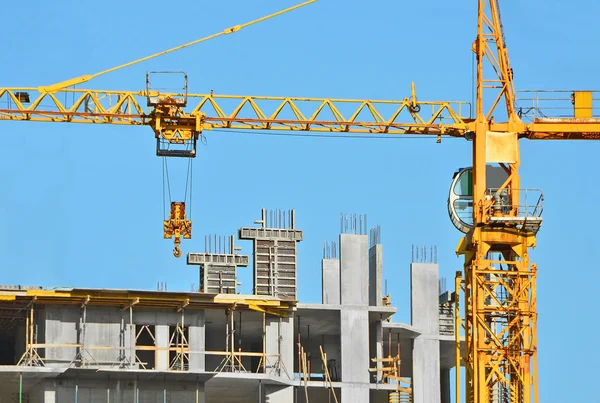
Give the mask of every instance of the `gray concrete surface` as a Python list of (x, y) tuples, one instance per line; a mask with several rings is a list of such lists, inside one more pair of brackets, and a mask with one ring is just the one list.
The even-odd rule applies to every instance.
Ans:
[(189, 367), (190, 371), (205, 371), (205, 354), (204, 354), (206, 342), (205, 333), (205, 311), (195, 311), (190, 315), (186, 315), (186, 321), (189, 325), (189, 347), (190, 351), (189, 360)]
[(414, 403), (433, 403), (440, 402), (441, 397), (440, 384), (440, 358), (439, 321), (438, 317), (439, 313), (439, 268), (437, 264), (427, 263), (412, 263), (410, 267), (411, 277), (411, 324), (422, 333), (415, 339), (413, 345), (413, 374), (412, 382)]
[(439, 265), (430, 263), (413, 263), (410, 265), (411, 281), (411, 325), (420, 330), (421, 333), (427, 335), (437, 335), (439, 327), (439, 274)]
[(322, 259), (322, 304), (333, 304), (337, 305), (341, 304), (340, 293), (340, 259)]
[(369, 332), (368, 311), (365, 309), (342, 309), (341, 314), (341, 353), (342, 357), (341, 374), (342, 382), (357, 383), (369, 383), (369, 374), (368, 369), (370, 365), (369, 358)]
[(340, 272), (341, 294), (341, 305), (368, 305), (369, 300), (368, 267), (368, 235), (340, 234)]
[(370, 398), (370, 390), (368, 384), (346, 384), (342, 387), (340, 403), (362, 403), (369, 402)]
[(382, 289), (383, 285), (382, 283), (383, 273), (383, 246), (380, 244), (374, 244), (369, 250), (369, 305), (374, 306), (383, 306), (382, 299), (383, 293)]
[[(367, 370), (375, 365), (370, 359), (396, 354), (399, 345), (401, 353), (401, 376), (413, 378), (414, 403), (449, 403), (449, 370), (454, 364), (454, 336), (439, 335), (439, 309), (438, 266), (434, 264), (414, 263), (410, 266), (411, 304), (411, 325), (387, 321), (399, 308), (382, 306), (383, 248), (379, 243), (369, 248), (367, 235), (340, 234), (340, 259), (324, 259), (322, 263), (322, 304), (299, 303), (296, 310), (283, 319), (267, 314), (265, 334), (267, 354), (280, 354), (282, 371), (278, 375), (276, 358), (270, 358), (266, 374), (254, 373), (259, 358), (243, 358), (247, 372), (213, 373), (223, 356), (207, 356), (205, 351), (225, 351), (225, 309), (203, 310), (189, 309), (184, 311), (190, 349), (189, 371), (168, 371), (171, 357), (166, 349), (155, 352), (155, 371), (110, 367), (124, 350), (127, 358), (132, 358), (132, 339), (143, 324), (151, 325), (157, 348), (169, 347), (171, 327), (181, 322), (181, 313), (173, 309), (133, 308), (133, 329), (129, 324), (129, 310), (89, 306), (86, 313), (85, 339), (82, 332), (81, 311), (79, 306), (47, 305), (36, 313), (39, 342), (67, 344), (76, 342), (115, 348), (86, 351), (100, 364), (99, 369), (65, 369), (77, 354), (76, 348), (49, 348), (47, 353), (49, 368), (0, 367), (0, 403), (12, 398), (22, 370), (27, 378), (25, 390), (28, 403), (72, 403), (77, 392), (77, 403), (105, 403), (108, 395), (111, 403), (132, 402), (138, 389), (140, 402), (162, 403), (166, 393), (167, 401), (203, 403), (217, 401), (241, 403), (271, 403), (304, 402), (304, 383), (294, 376), (297, 353), (297, 334), (301, 334), (302, 344), (311, 357), (312, 379), (308, 385), (310, 403), (330, 402), (328, 385), (320, 379), (322, 367), (319, 345), (323, 347), (328, 359), (336, 361), (334, 385), (341, 403), (385, 402), (394, 385), (376, 384), (376, 378)], [(263, 313), (237, 310), (235, 314), (235, 347), (248, 352), (261, 352), (263, 345)], [(278, 229), (271, 235), (280, 236), (282, 231)], [(22, 342), (22, 333), (15, 342)]]
[(168, 370), (169, 366), (169, 351), (165, 349), (169, 347), (169, 325), (155, 325), (155, 334), (156, 346), (160, 349), (155, 352), (156, 367), (155, 368), (160, 371), (164, 371)]
[(262, 402), (267, 403), (289, 403), (294, 401), (294, 386), (284, 386), (268, 385), (264, 385), (264, 396)]
[[(267, 374), (280, 376), (292, 380), (294, 367), (294, 320), (292, 315), (286, 318), (280, 318), (271, 316), (267, 316), (266, 321), (266, 354), (272, 357), (268, 357)], [(277, 358), (271, 355), (280, 355), (280, 363), (277, 362)]]

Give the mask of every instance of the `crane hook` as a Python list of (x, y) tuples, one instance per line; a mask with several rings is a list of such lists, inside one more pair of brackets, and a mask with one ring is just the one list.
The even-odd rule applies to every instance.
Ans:
[(179, 258), (181, 255), (182, 254), (178, 244), (176, 244), (174, 249), (173, 250), (173, 255), (177, 258)]

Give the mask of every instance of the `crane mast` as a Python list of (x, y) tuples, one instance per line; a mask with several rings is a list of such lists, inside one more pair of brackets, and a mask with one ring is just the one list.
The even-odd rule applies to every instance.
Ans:
[[(521, 195), (530, 193), (530, 189), (520, 189), (518, 134), (523, 125), (515, 111), (515, 97), (512, 71), (510, 67), (497, 0), (478, 0), (477, 38), (473, 46), (477, 62), (477, 85), (475, 127), (471, 134), (473, 141), (472, 193), (473, 227), (459, 243), (456, 253), (464, 255), (464, 277), (458, 271), (456, 296), (463, 291), (465, 348), (462, 357), (466, 371), (465, 387), (467, 403), (494, 403), (499, 402), (524, 403), (537, 402), (536, 294), (536, 266), (529, 261), (529, 248), (535, 247), (535, 236), (541, 224), (541, 216), (531, 216), (530, 206), (521, 203)], [(493, 131), (494, 113), (503, 97), (505, 101), (507, 120), (503, 131)], [(491, 188), (488, 182), (489, 168), (494, 164), (503, 169), (504, 179), (498, 188)], [(460, 374), (457, 370), (457, 401), (460, 401)], [(457, 358), (460, 354), (460, 336), (457, 331)], [(495, 92), (489, 99), (483, 96)], [(489, 101), (489, 108), (483, 103)]]

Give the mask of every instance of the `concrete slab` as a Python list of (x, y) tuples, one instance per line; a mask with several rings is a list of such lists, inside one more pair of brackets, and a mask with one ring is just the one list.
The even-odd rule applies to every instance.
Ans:
[[(366, 307), (363, 305), (350, 305), (352, 304), (341, 306), (343, 305), (323, 304), (325, 305), (310, 303), (300, 303), (296, 306), (298, 311), (304, 310), (325, 311), (340, 311), (343, 307), (347, 307), (351, 309), (363, 309)], [(393, 306), (369, 306), (368, 308), (370, 321), (377, 320), (386, 320), (391, 317), (397, 312), (398, 308)]]
[(388, 328), (394, 336), (399, 336), (403, 339), (413, 339), (421, 335), (421, 332), (416, 328), (410, 325), (402, 323), (390, 322), (383, 322), (382, 325), (383, 329), (387, 332)]

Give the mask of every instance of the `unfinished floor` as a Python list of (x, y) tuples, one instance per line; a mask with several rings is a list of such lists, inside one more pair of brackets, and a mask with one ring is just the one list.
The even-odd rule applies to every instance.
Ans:
[(326, 246), (322, 262), (322, 304), (308, 304), (297, 301), (297, 243), (302, 241), (303, 233), (296, 228), (294, 212), (274, 214), (263, 210), (257, 227), (240, 227), (239, 238), (253, 241), (254, 295), (237, 294), (235, 278), (237, 266), (249, 266), (248, 256), (239, 255), (231, 236), (227, 247), (217, 248), (207, 243), (206, 252), (188, 254), (188, 265), (199, 265), (199, 291), (187, 292), (70, 288), (46, 289), (14, 285), (0, 286), (0, 402), (65, 403), (138, 402), (151, 403), (262, 402), (277, 403), (382, 402), (449, 403), (450, 370), (455, 366), (454, 314), (451, 295), (440, 288), (438, 264), (420, 257), (410, 265), (411, 294), (403, 309), (410, 303), (411, 324), (395, 323), (392, 319), (398, 308), (392, 305), (390, 296), (382, 293), (383, 251), (378, 226), (367, 235), (366, 218), (343, 218), (338, 240)]

